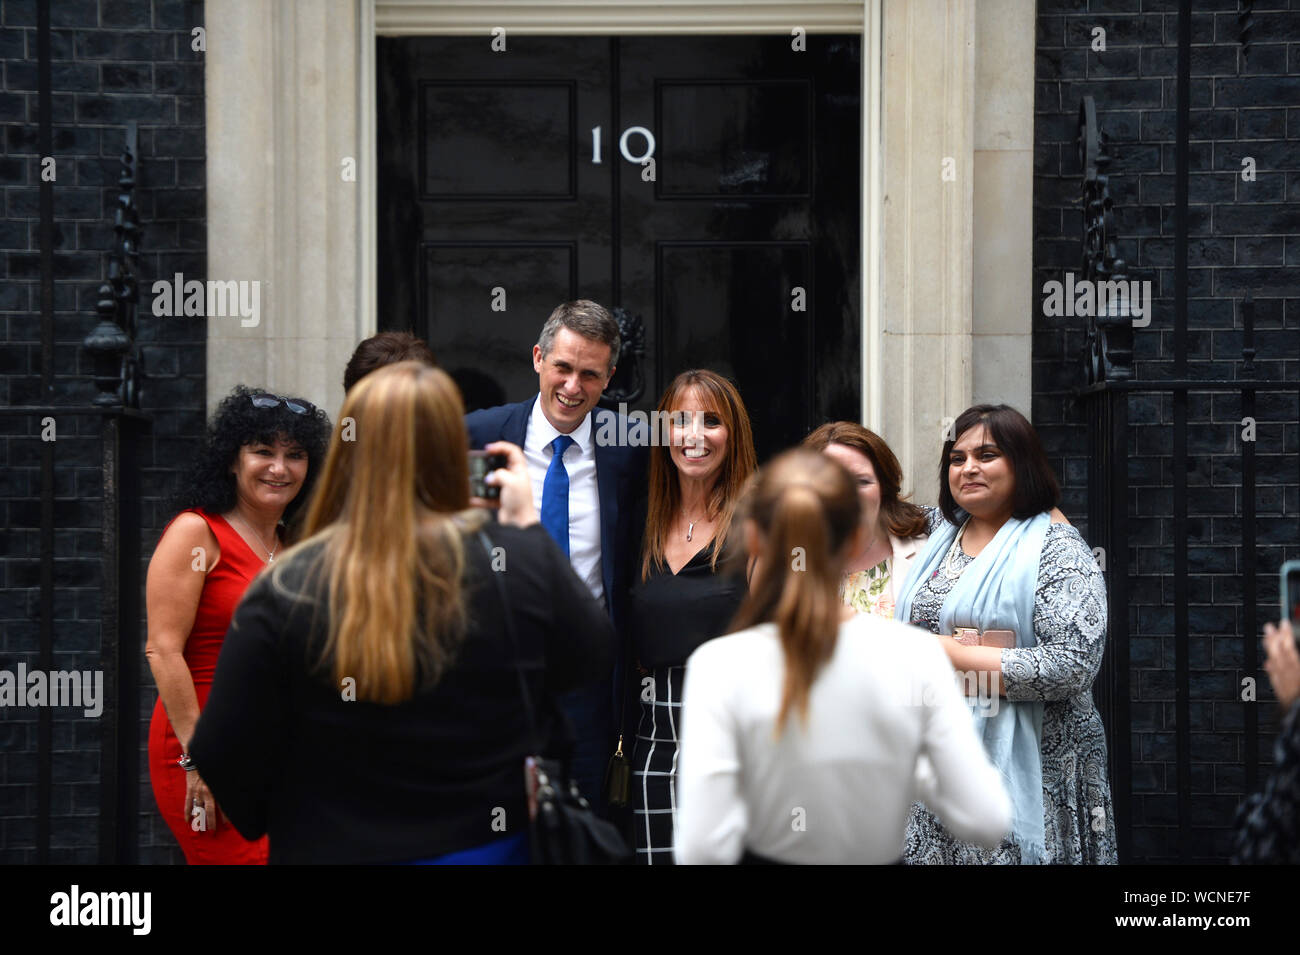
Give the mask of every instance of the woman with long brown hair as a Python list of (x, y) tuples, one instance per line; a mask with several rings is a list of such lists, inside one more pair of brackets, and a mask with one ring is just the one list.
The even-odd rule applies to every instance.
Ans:
[[(256, 582), (237, 611), (190, 751), (225, 811), (241, 834), (270, 836), (270, 862), (527, 862), (527, 825), (522, 766), (533, 745), (521, 694), (520, 669), (535, 699), (591, 681), (608, 666), (613, 633), (607, 617), (538, 522), (523, 453), (510, 443), (489, 444), (487, 451), (506, 454), (510, 466), (488, 476), (501, 487), (501, 524), (485, 522), (482, 511), (470, 511), (467, 435), (460, 394), (446, 372), (415, 362), (401, 362), (372, 371), (349, 391), (339, 418), (353, 427), (335, 432), (305, 530), (310, 535)], [(511, 604), (503, 607), (492, 575), (500, 574)]]
[(985, 845), (995, 845), (1009, 823), (1010, 803), (978, 740), (938, 640), (899, 623), (846, 608), (837, 596), (844, 565), (861, 544), (860, 504), (856, 484), (844, 467), (823, 455), (802, 449), (786, 452), (761, 470), (746, 503), (743, 535), (747, 554), (756, 560), (754, 581), (728, 635), (705, 643), (689, 657), (680, 766), (680, 803), (676, 851), (680, 863), (888, 863), (900, 858), (918, 760), (927, 756), (934, 772), (926, 798), (952, 828)]
[(709, 370), (689, 370), (674, 378), (659, 401), (655, 421), (669, 421), (668, 429), (656, 429), (656, 438), (668, 437), (651, 447), (648, 508), (640, 580), (631, 593), (633, 654), (642, 677), (638, 689), (641, 713), (633, 759), (632, 805), (637, 861), (648, 864), (672, 864), (679, 713), (685, 660), (698, 645), (724, 632), (744, 593), (743, 564), (737, 567), (739, 550), (731, 534), (735, 505), (756, 464), (752, 433), (745, 406), (734, 384)]
[(862, 506), (863, 537), (859, 552), (851, 556), (846, 566), (840, 592), (843, 602), (856, 610), (892, 619), (899, 587), (927, 534), (927, 517), (924, 509), (905, 500), (901, 495), (902, 469), (894, 453), (880, 436), (855, 422), (837, 421), (822, 425), (804, 439), (802, 447), (825, 454), (842, 464), (855, 479)]

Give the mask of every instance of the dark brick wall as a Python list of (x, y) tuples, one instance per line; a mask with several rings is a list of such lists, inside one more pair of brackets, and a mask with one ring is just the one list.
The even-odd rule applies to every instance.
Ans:
[[(1196, 0), (1193, 27), (1190, 178), (1188, 377), (1221, 380), (1240, 378), (1243, 337), (1235, 303), (1248, 289), (1255, 297), (1259, 378), (1296, 381), (1300, 371), (1300, 2), (1257, 0), (1251, 51), (1244, 57), (1238, 42), (1237, 0)], [(1041, 0), (1038, 4), (1035, 115), (1034, 271), (1036, 287), (1080, 268), (1081, 174), (1073, 140), (1080, 98), (1092, 94), (1114, 155), (1110, 181), (1123, 258), (1152, 281), (1158, 298), (1150, 327), (1134, 330), (1135, 376), (1146, 379), (1169, 377), (1173, 368), (1173, 282), (1177, 5), (1175, 0)], [(1275, 715), (1266, 675), (1258, 672), (1260, 703), (1240, 702), (1246, 643), (1257, 635), (1243, 634), (1241, 527), (1241, 411), (1239, 395), (1199, 393), (1189, 396), (1188, 466), (1190, 603), (1189, 628), (1192, 854), (1199, 862), (1225, 858), (1232, 813), (1245, 789), (1245, 708), (1257, 706), (1261, 784), (1267, 773)], [(1173, 598), (1172, 399), (1167, 395), (1135, 395), (1129, 399), (1130, 630), (1134, 861), (1172, 861), (1178, 854), (1175, 739)], [(1259, 618), (1261, 622), (1278, 617), (1276, 573), (1283, 559), (1300, 556), (1300, 414), (1295, 396), (1259, 395), (1257, 410)], [(1086, 529), (1088, 426), (1069, 389), (1081, 381), (1082, 320), (1044, 317), (1040, 308), (1034, 317), (1034, 420), (1065, 483), (1066, 511)], [(1093, 27), (1106, 29), (1106, 53), (1090, 50)], [(1256, 181), (1242, 181), (1242, 158), (1256, 159)]]
[[(55, 212), (56, 402), (83, 403), (92, 393), (80, 341), (95, 323), (94, 298), (107, 269), (118, 155), (127, 119), (140, 122), (141, 161), (137, 199), (143, 223), (142, 289), (158, 276), (206, 277), (202, 54), (190, 50), (190, 30), (204, 21), (200, 0), (61, 0), (53, 5)], [(1224, 380), (1238, 374), (1241, 339), (1232, 301), (1249, 288), (1257, 299), (1259, 367), (1262, 378), (1296, 380), (1300, 367), (1300, 0), (1258, 0), (1252, 53), (1244, 59), (1237, 43), (1236, 0), (1196, 0), (1193, 67), (1189, 374)], [(1079, 171), (1072, 141), (1079, 96), (1092, 92), (1116, 154), (1111, 179), (1126, 260), (1149, 273), (1160, 291), (1153, 323), (1135, 336), (1138, 375), (1166, 375), (1172, 358), (1173, 148), (1177, 24), (1174, 0), (1040, 1), (1037, 22), (1034, 237), (1036, 285), (1079, 267)], [(1263, 774), (1274, 725), (1270, 703), (1241, 704), (1237, 692), (1247, 636), (1241, 635), (1239, 413), (1236, 396), (1193, 394), (1190, 404), (1191, 667), (1192, 809), (1198, 859), (1222, 858), (1228, 821), (1244, 787), (1243, 708), (1258, 705)], [(1167, 397), (1131, 398), (1132, 668), (1134, 861), (1168, 861), (1176, 856), (1172, 601), (1171, 403)], [(0, 221), (0, 403), (29, 404), (40, 400), (37, 102), (35, 0), (0, 0), (0, 37), (3, 217)], [(56, 493), (56, 668), (94, 668), (99, 661), (98, 421), (58, 418)], [(159, 502), (202, 433), (205, 328), (202, 319), (155, 319), (144, 308), (138, 335), (146, 371), (142, 403), (154, 420), (138, 461), (145, 506), (140, 548), (146, 560), (167, 517)], [(0, 418), (0, 669), (36, 665), (39, 422)], [(1296, 401), (1261, 395), (1258, 408), (1260, 620), (1276, 614), (1275, 572), (1283, 557), (1300, 556), (1300, 439)], [(1034, 324), (1034, 418), (1065, 484), (1067, 512), (1087, 529), (1087, 427), (1064, 382), (1077, 382), (1081, 330), (1066, 320), (1041, 317)], [(99, 797), (98, 725), (69, 711), (55, 711), (53, 862), (93, 862)], [(0, 711), (0, 863), (29, 862), (35, 857), (35, 710)], [(140, 860), (175, 862), (180, 856), (154, 808), (143, 751), (147, 722), (156, 694), (141, 656)], [(1107, 53), (1088, 49), (1095, 25), (1107, 29)], [(1239, 178), (1243, 156), (1257, 160), (1256, 181)]]
[[(55, 181), (55, 404), (86, 404), (95, 393), (80, 342), (96, 323), (95, 291), (107, 274), (124, 122), (138, 120), (140, 159), (136, 200), (142, 224), (140, 350), (146, 374), (140, 403), (153, 420), (136, 462), (144, 505), (141, 552), (147, 559), (167, 518), (159, 503), (203, 432), (206, 328), (203, 319), (154, 319), (147, 304), (152, 280), (179, 272), (206, 278), (203, 54), (191, 50), (191, 29), (204, 23), (199, 0), (59, 0), (52, 4), (52, 63)], [(0, 0), (0, 34), (3, 215), (0, 229), (0, 402), (10, 405), (40, 404), (39, 187), (36, 3), (32, 0)], [(55, 669), (99, 667), (100, 421), (90, 417), (56, 416)], [(0, 417), (0, 513), (5, 531), (0, 548), (0, 669), (37, 666), (39, 577), (39, 421)], [(51, 862), (65, 863), (96, 861), (100, 724), (75, 710), (55, 709)], [(28, 863), (35, 858), (36, 709), (0, 710), (0, 863)], [(175, 862), (182, 858), (155, 809), (144, 753), (148, 720), (157, 693), (143, 656), (144, 628), (140, 628), (140, 862)]]

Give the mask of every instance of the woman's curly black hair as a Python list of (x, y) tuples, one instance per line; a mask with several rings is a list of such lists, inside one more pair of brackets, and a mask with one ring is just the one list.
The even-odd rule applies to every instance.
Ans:
[(183, 479), (179, 491), (170, 501), (174, 512), (196, 507), (220, 514), (234, 508), (236, 501), (235, 479), (230, 470), (241, 447), (253, 443), (275, 444), (279, 437), (298, 443), (308, 454), (308, 470), (301, 490), (287, 507), (282, 519), (286, 526), (293, 528), (293, 517), (306, 505), (324, 463), (332, 426), (327, 414), (304, 399), (289, 397), (289, 401), (306, 408), (306, 413), (296, 413), (281, 400), (269, 408), (256, 407), (251, 398), (268, 392), (237, 385), (227, 397), (223, 398), (208, 425), (202, 449)]

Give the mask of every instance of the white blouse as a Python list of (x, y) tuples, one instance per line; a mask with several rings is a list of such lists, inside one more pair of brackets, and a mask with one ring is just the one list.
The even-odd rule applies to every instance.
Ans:
[(952, 669), (937, 637), (901, 623), (861, 614), (841, 625), (833, 656), (811, 686), (807, 723), (792, 713), (779, 740), (773, 733), (784, 679), (784, 659), (775, 624), (765, 624), (707, 642), (691, 655), (686, 670), (679, 765), (676, 859), (680, 864), (730, 864), (738, 861), (746, 847), (759, 855), (786, 863), (889, 863), (899, 860), (911, 802), (922, 799), (958, 839), (995, 847), (1009, 828), (1011, 807), (996, 769), (988, 762)]

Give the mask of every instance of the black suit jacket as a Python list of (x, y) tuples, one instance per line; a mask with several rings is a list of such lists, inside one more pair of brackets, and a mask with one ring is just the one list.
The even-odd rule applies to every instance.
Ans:
[[(603, 586), (612, 620), (620, 635), (625, 634), (628, 621), (628, 595), (637, 567), (642, 528), (636, 522), (644, 519), (649, 459), (648, 446), (631, 446), (627, 441), (629, 430), (626, 418), (606, 409), (597, 408), (593, 413), (593, 436), (600, 507), (601, 553)], [(528, 423), (537, 395), (525, 401), (472, 412), (466, 416), (471, 448), (479, 449), (493, 441), (504, 440), (523, 447)], [(613, 441), (601, 442), (601, 434), (614, 437)], [(649, 433), (643, 428), (635, 435), (643, 436)]]

